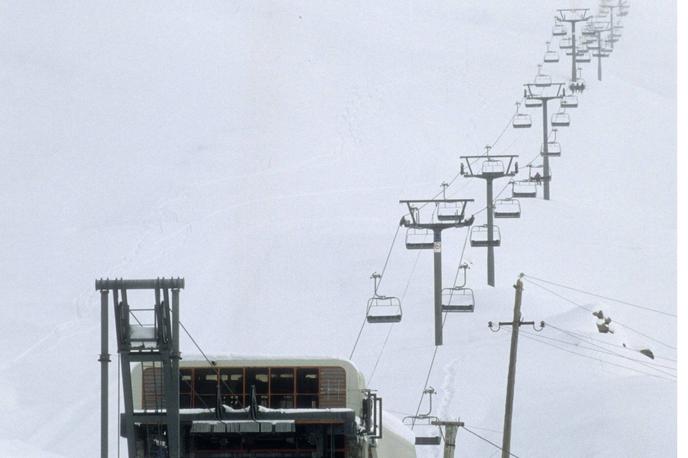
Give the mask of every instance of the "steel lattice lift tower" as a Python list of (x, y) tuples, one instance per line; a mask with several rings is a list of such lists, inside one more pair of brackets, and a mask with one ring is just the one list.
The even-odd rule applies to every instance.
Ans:
[[(465, 163), (466, 167), (461, 163), (461, 174), (467, 178), (480, 178), (486, 181), (487, 194), (486, 199), (487, 225), (480, 227), (480, 232), (486, 232), (486, 238), (477, 239), (473, 237), (475, 232), (472, 230), (471, 239), (471, 247), (487, 247), (488, 280), (487, 278), (488, 285), (495, 286), (494, 261), (494, 247), (500, 245), (501, 237), (495, 237), (494, 214), (493, 181), (501, 178), (515, 176), (518, 172), (518, 163), (514, 160), (519, 156), (515, 155), (489, 155), (491, 147), (487, 145), (486, 150), (486, 155), (480, 156), (459, 156)], [(472, 164), (480, 160), (482, 163), (479, 170), (473, 170)], [(505, 167), (504, 161), (508, 161)]]
[[(473, 224), (474, 217), (465, 220), (465, 210), (467, 203), (473, 202), (473, 199), (444, 199), (400, 200), (400, 203), (407, 205), (410, 214), (401, 218), (400, 225), (408, 228), (406, 239), (406, 249), (432, 249), (434, 254), (434, 311), (435, 333), (435, 345), (443, 345), (442, 320), (442, 260), (441, 256), (442, 244), (442, 231), (446, 229), (465, 227)], [(425, 222), (421, 221), (419, 206), (424, 206), (433, 203), (436, 207), (436, 220)], [(422, 235), (421, 239), (413, 239), (410, 235)], [(432, 241), (426, 240), (424, 236), (432, 234)], [(415, 233), (422, 230), (422, 234)]]

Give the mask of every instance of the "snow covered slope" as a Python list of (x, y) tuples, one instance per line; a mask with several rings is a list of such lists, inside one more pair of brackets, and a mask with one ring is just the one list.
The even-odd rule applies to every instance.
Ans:
[[(94, 277), (185, 276), (187, 288), (182, 295), (182, 320), (206, 351), (220, 353), (349, 355), (371, 291), (370, 272), (381, 270), (402, 211), (399, 198), (429, 198), (457, 173), (460, 154), (478, 154), (498, 137), (541, 59), (556, 7), (593, 7), (593, 2), (543, 0), (487, 2), (458, 2), (49, 2), (27, 1), (4, 4), (0, 15), (1, 179), (0, 273), (3, 332), (0, 336), (0, 451), (7, 456), (93, 457), (98, 451), (99, 319)], [(504, 243), (496, 250), (497, 288), (486, 287), (485, 250), (467, 248), (464, 259), (472, 263), (468, 282), (477, 295), (476, 313), (449, 317), (429, 382), (438, 391), (437, 412), (464, 420), (469, 428), (500, 444), (510, 333), (490, 333), (486, 322), (511, 319), (514, 281), (520, 272), (675, 314), (675, 1), (633, 2), (620, 43), (604, 65), (604, 81), (596, 82), (592, 64), (582, 70), (588, 86), (568, 128), (560, 130), (563, 156), (553, 160), (552, 201), (524, 201), (522, 219), (500, 223)], [(675, 350), (622, 328), (611, 342), (652, 348), (664, 372), (606, 354), (550, 327), (535, 338), (524, 327), (519, 352), (512, 451), (520, 457), (663, 457), (676, 455)], [(433, 353), (431, 254), (405, 251), (402, 231), (393, 250), (380, 291), (404, 297), (404, 320), (388, 333), (387, 325), (365, 327), (353, 359), (399, 417), (415, 411)], [(545, 322), (599, 340), (591, 314), (527, 281), (523, 307), (524, 318)], [(675, 348), (675, 319), (562, 289), (551, 289), (588, 309), (602, 309), (617, 321)], [(529, 161), (539, 153), (539, 128), (523, 132), (508, 129), (494, 149)], [(445, 237), (445, 283), (452, 281), (467, 232), (458, 229)], [(447, 194), (477, 199), (470, 212), (485, 206), (483, 184), (459, 177)], [(496, 456), (497, 449), (461, 430), (457, 444), (461, 456)], [(117, 368), (111, 365), (111, 411), (116, 412)], [(544, 69), (563, 80), (570, 68), (563, 62)], [(189, 340), (182, 340), (183, 352), (197, 352)], [(113, 416), (111, 435), (115, 457), (116, 423)]]

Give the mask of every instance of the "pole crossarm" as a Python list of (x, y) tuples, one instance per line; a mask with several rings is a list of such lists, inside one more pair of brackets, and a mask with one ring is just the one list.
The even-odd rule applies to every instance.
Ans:
[(531, 99), (543, 101), (548, 101), (554, 99), (562, 98), (565, 94), (565, 83), (561, 82), (557, 82), (555, 83), (551, 83), (551, 88), (556, 89), (556, 93), (549, 91), (547, 95), (543, 92), (539, 92), (541, 88), (537, 86), (533, 83), (524, 83), (524, 97), (527, 99)]
[(95, 289), (100, 291), (109, 290), (119, 290), (124, 289), (128, 290), (143, 289), (184, 289), (184, 278), (168, 278), (146, 279), (102, 279), (102, 278), (95, 281)]

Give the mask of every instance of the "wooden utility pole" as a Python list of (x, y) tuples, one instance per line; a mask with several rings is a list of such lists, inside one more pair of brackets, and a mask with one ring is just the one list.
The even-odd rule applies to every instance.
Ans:
[(497, 328), (493, 330), (493, 323), (489, 321), (488, 326), (494, 332), (498, 332), (502, 326), (512, 326), (512, 331), (506, 397), (502, 449), (502, 458), (508, 458), (510, 454), (511, 432), (513, 409), (514, 392), (519, 330), (521, 325), (532, 325), (536, 331), (541, 331), (545, 324), (542, 320), (540, 323), (540, 329), (536, 328), (534, 321), (521, 321), (521, 305), (523, 286), (522, 280), (523, 274), (520, 274), (516, 284), (514, 287), (516, 290), (513, 317), (513, 321), (509, 322), (499, 322)]
[(454, 458), (455, 447), (456, 443), (456, 438), (457, 432), (459, 427), (463, 427), (464, 423), (460, 421), (441, 421), (433, 421), (432, 424), (437, 426), (441, 428), (444, 427), (444, 451), (443, 458)]

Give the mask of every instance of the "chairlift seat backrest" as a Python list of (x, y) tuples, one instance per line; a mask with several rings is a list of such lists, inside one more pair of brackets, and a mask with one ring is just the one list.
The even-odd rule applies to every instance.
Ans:
[(406, 238), (405, 244), (407, 249), (433, 249), (434, 245), (433, 233), (428, 229), (422, 229), (410, 228), (407, 229)]
[(438, 202), (437, 207), (437, 219), (441, 221), (461, 221), (463, 212), (463, 204), (456, 202)]
[(562, 98), (560, 105), (561, 108), (574, 108), (578, 107), (578, 97), (575, 95), (567, 95)]
[(525, 106), (528, 108), (541, 107), (543, 102), (539, 99), (530, 98), (526, 98), (525, 101)]
[(442, 310), (446, 312), (474, 312), (474, 295), (472, 289), (463, 287), (454, 287), (452, 288), (444, 288), (442, 291)]
[(402, 317), (402, 312), (400, 300), (395, 297), (390, 297), (378, 295), (375, 295), (369, 299), (367, 307), (366, 320), (370, 323), (396, 323), (401, 321)]
[(471, 230), (471, 235), (470, 242), (472, 247), (499, 247), (501, 244), (501, 240), (500, 231), (498, 227), (494, 225), (492, 227), (492, 241), (489, 240), (489, 228), (486, 224), (481, 226), (473, 226)]
[(503, 174), (505, 169), (504, 170), (504, 165), (502, 161), (493, 159), (486, 159), (482, 164), (482, 174), (486, 175), (493, 174)]
[(525, 181), (517, 181), (512, 184), (512, 197), (517, 198), (537, 198), (537, 184)]
[[(553, 114), (551, 121), (552, 126), (557, 127), (566, 127), (570, 125), (570, 117), (568, 113), (562, 112), (557, 113)], [(583, 82), (578, 84), (584, 84)]]
[(494, 215), (495, 218), (520, 218), (521, 213), (521, 209), (519, 201), (511, 198), (505, 199), (499, 199), (495, 202)]

